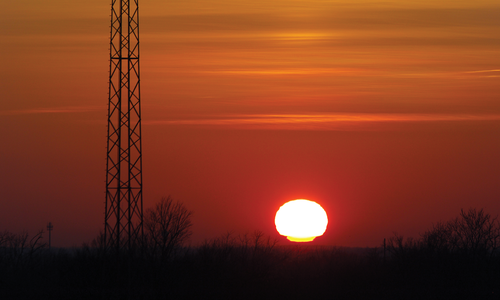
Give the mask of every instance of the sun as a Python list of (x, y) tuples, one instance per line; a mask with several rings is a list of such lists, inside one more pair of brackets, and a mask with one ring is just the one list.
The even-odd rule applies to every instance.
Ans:
[(317, 236), (321, 236), (326, 231), (328, 220), (325, 210), (316, 202), (304, 199), (296, 199), (288, 202), (281, 206), (277, 212), (275, 218), (275, 223), (277, 231), (282, 235), (287, 237), (289, 241), (300, 242), (308, 242), (314, 240)]

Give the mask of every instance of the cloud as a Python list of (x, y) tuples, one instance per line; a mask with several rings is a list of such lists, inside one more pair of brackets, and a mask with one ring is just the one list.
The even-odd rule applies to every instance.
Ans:
[(323, 31), (333, 32), (341, 30), (366, 30), (373, 31), (384, 30), (399, 31), (419, 28), (480, 27), (500, 27), (500, 20), (498, 16), (499, 8), (484, 7), (463, 9), (451, 8), (427, 9), (414, 9), (362, 8), (347, 8), (331, 5), (323, 10), (307, 10), (300, 13), (285, 10), (247, 13), (236, 12), (171, 15), (167, 12), (163, 15), (155, 16), (147, 16), (141, 19), (142, 24), (147, 28), (147, 32), (164, 33), (181, 32), (185, 34), (196, 32), (205, 34), (209, 33), (224, 32), (252, 33), (257, 32), (285, 32), (310, 31), (314, 32)]
[(283, 130), (343, 130), (362, 129), (369, 125), (386, 123), (407, 122), (442, 122), (465, 121), (500, 121), (500, 114), (487, 114), (489, 115), (472, 114), (387, 114), (350, 113), (352, 114), (266, 114), (244, 115), (233, 115), (225, 117), (216, 117), (208, 118), (146, 121), (144, 124), (149, 125), (170, 125), (201, 126), (242, 129), (260, 129)]
[(0, 115), (18, 115), (39, 114), (52, 114), (75, 113), (83, 113), (96, 111), (104, 109), (100, 106), (74, 106), (72, 107), (63, 107), (41, 108), (26, 109), (16, 110), (10, 110), (0, 111)]
[(419, 73), (397, 74), (397, 76), (406, 77), (412, 77), (417, 78), (421, 77), (448, 78), (464, 79), (483, 78), (493, 78), (500, 77), (500, 70), (492, 69), (494, 70), (478, 70), (472, 71), (450, 72), (435, 72)]

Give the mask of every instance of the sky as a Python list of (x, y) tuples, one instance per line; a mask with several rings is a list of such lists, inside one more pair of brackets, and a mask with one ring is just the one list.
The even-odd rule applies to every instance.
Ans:
[[(495, 0), (462, 1), (282, 0), (251, 1), (149, 0), (140, 2), (141, 80), (144, 204), (146, 210), (168, 195), (193, 211), (193, 235), (189, 243), (194, 245), (229, 232), (240, 234), (257, 230), (279, 239), (280, 244), (290, 244), (274, 230), (274, 216), (279, 207), (288, 200), (306, 198), (322, 204), (330, 219), (326, 233), (315, 240), (315, 244), (363, 247), (376, 247), (395, 233), (416, 237), (436, 223), (456, 217), (462, 208), (481, 208), (493, 215), (500, 215), (500, 4)], [(0, 230), (37, 232), (53, 222), (52, 246), (79, 246), (95, 237), (104, 224), (107, 103), (108, 99), (110, 3), (105, 1), (21, 0), (0, 0)]]

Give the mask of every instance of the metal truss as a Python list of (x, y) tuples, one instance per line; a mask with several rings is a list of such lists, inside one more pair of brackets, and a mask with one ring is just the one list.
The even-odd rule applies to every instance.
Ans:
[(105, 222), (104, 239), (106, 248), (118, 252), (135, 248), (141, 245), (143, 233), (142, 152), (141, 129), (140, 81), (139, 58), (139, 19), (138, 0), (111, 0), (110, 60), (107, 142)]

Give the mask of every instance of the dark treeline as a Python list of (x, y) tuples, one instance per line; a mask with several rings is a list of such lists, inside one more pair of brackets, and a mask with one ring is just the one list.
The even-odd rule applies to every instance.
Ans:
[(274, 240), (259, 232), (244, 235), (228, 234), (209, 240), (196, 247), (167, 247), (164, 253), (150, 240), (144, 249), (118, 256), (105, 251), (100, 245), (98, 237), (93, 243), (74, 249), (48, 249), (40, 242), (39, 235), (30, 238), (24, 233), (20, 235), (4, 232), (0, 234), (0, 299), (500, 299), (500, 226), (498, 220), (481, 210), (462, 211), (456, 219), (436, 224), (418, 238), (405, 238), (396, 234), (387, 240), (386, 247), (360, 249), (299, 245), (295, 246), (281, 246)]

